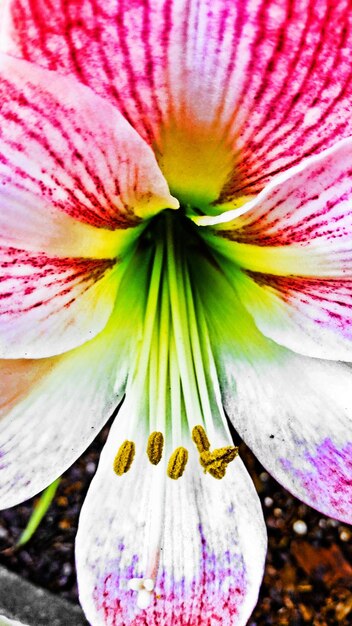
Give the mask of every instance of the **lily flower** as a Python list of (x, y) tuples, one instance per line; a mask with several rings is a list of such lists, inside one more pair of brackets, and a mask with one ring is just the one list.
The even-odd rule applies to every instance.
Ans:
[(133, 0), (4, 0), (0, 9), (0, 232), (2, 279), (0, 290), (1, 421), (0, 426), (0, 504), (7, 508), (35, 494), (59, 476), (86, 448), (123, 398), (81, 513), (76, 549), (80, 601), (93, 626), (239, 626), (246, 623), (256, 602), (265, 560), (266, 533), (258, 497), (230, 436), (227, 417), (267, 470), (294, 495), (327, 515), (351, 522), (352, 372), (348, 365), (352, 336), (352, 138), (351, 4), (349, 0)]

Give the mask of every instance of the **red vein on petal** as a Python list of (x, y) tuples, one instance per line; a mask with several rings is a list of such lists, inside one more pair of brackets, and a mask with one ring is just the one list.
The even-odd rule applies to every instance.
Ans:
[[(72, 293), (73, 297), (68, 300), (59, 302), (58, 306), (67, 308), (81, 295), (100, 279), (114, 266), (116, 260), (108, 259), (101, 260), (78, 258), (68, 258), (48, 257), (44, 254), (34, 254), (14, 248), (8, 248), (0, 247), (2, 275), (0, 297), (0, 315), (11, 315), (25, 313), (35, 308), (43, 306)], [(38, 299), (28, 304), (26, 296), (34, 296), (38, 291)], [(5, 303), (11, 298), (11, 305)], [(55, 311), (51, 311), (47, 317), (55, 313)], [(11, 291), (7, 291), (10, 286)]]

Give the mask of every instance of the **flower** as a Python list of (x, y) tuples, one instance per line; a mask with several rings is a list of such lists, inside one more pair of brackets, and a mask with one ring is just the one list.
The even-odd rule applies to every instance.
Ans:
[(0, 439), (1, 506), (9, 506), (35, 494), (63, 472), (91, 441), (124, 396), (81, 513), (77, 542), (77, 564), (81, 603), (93, 625), (236, 626), (246, 623), (257, 597), (265, 559), (266, 537), (258, 496), (232, 443), (224, 409), (240, 434), (266, 468), (291, 492), (324, 513), (347, 521), (351, 519), (351, 371), (346, 364), (351, 350), (351, 161), (351, 16), (349, 0), (267, 0), (66, 0), (6, 0), (1, 5), (0, 106), (0, 207), (1, 256), (0, 329), (2, 408)]

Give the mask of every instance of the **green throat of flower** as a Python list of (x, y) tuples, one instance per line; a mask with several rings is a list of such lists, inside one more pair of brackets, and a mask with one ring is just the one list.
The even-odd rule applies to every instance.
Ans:
[[(119, 447), (114, 462), (114, 470), (119, 477), (129, 470), (136, 454), (147, 454), (151, 465), (157, 465), (163, 457), (167, 459), (166, 474), (172, 479), (180, 478), (186, 469), (189, 454), (197, 454), (203, 470), (219, 480), (224, 476), (228, 464), (237, 456), (237, 448), (227, 445), (211, 450), (209, 441), (218, 441), (219, 432), (224, 444), (232, 442), (223, 410), (215, 360), (208, 325), (204, 282), (210, 267), (218, 271), (216, 259), (195, 225), (180, 211), (175, 212), (166, 210), (151, 221), (142, 234), (128, 263), (131, 269), (124, 288), (138, 290), (142, 313), (141, 328), (136, 337), (136, 348), (127, 382), (126, 401), (131, 407), (130, 437)], [(144, 428), (146, 436), (144, 450), (139, 450), (133, 440), (137, 418), (139, 433)]]

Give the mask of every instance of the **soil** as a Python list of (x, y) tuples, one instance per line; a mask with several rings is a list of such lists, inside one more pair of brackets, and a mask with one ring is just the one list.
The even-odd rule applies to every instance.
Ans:
[[(345, 626), (352, 625), (352, 527), (326, 517), (305, 505), (293, 497), (268, 475), (245, 445), (241, 443), (241, 455), (251, 474), (262, 502), (268, 530), (269, 544), (266, 570), (258, 604), (247, 626), (302, 626), (306, 625), (321, 626), (334, 625)], [(45, 518), (28, 544), (10, 555), (6, 549), (14, 545), (25, 527), (37, 498), (34, 498), (13, 508), (0, 512), (0, 563), (38, 585), (65, 598), (74, 603), (78, 603), (74, 561), (74, 542), (80, 508), (97, 466), (100, 451), (109, 431), (107, 426), (86, 452), (63, 476), (55, 497)]]

